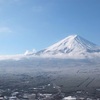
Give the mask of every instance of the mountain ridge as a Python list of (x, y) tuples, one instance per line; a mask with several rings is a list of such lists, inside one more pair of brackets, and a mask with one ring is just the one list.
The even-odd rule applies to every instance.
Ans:
[(92, 54), (92, 55), (96, 53), (100, 54), (100, 47), (93, 43), (85, 39), (78, 35), (71, 35), (54, 44), (45, 49), (40, 51), (35, 54), (38, 55), (42, 56), (40, 55), (45, 56), (67, 56), (65, 57), (70, 56), (84, 56), (84, 57), (88, 56), (89, 53), (89, 55)]

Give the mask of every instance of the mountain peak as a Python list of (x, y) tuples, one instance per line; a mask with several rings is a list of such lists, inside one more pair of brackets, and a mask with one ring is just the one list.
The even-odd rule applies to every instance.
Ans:
[(74, 34), (72, 35), (67, 36), (67, 38), (70, 37), (75, 38), (79, 36), (80, 35)]
[(99, 52), (100, 52), (100, 47), (99, 47), (93, 43), (85, 39), (80, 36), (75, 34), (76, 35), (71, 35), (65, 38), (51, 46), (45, 49), (38, 52), (41, 56), (42, 53), (42, 55), (46, 54), (47, 55), (73, 55), (71, 56), (75, 55), (80, 54), (78, 55), (83, 54), (90, 53)]
[(66, 39), (71, 38), (69, 39), (74, 39), (80, 36), (76, 34), (74, 35), (70, 35), (65, 38)]
[(84, 39), (82, 37), (76, 34), (74, 35), (70, 35), (60, 41), (66, 41), (64, 40), (69, 41), (80, 39)]

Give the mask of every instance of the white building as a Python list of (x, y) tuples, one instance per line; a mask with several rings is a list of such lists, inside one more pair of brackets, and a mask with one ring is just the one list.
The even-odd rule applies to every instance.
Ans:
[(76, 100), (76, 97), (68, 96), (69, 97), (65, 97), (61, 100)]

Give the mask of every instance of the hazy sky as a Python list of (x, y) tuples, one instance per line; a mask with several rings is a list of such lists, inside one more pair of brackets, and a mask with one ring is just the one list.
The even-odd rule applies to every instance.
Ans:
[(73, 34), (77, 34), (99, 45), (100, 45), (100, 0), (0, 0), (0, 54), (4, 55), (5, 54), (16, 54), (23, 53), (27, 50), (31, 50), (33, 49), (40, 50), (45, 48), (62, 39), (69, 35)]

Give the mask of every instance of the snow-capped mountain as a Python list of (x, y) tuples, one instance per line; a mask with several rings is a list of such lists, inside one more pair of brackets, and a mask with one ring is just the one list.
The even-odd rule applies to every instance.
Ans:
[(31, 51), (29, 51), (27, 50), (23, 56), (23, 54), (19, 55), (5, 56), (0, 56), (0, 60), (8, 59), (12, 59), (17, 60), (29, 58), (39, 58), (43, 57), (43, 58), (47, 57), (60, 58), (66, 58), (70, 59), (68, 58), (75, 59), (73, 58), (78, 59), (93, 58), (95, 59), (95, 57), (97, 61), (98, 57), (100, 61), (100, 47), (93, 43), (85, 39), (80, 36), (76, 35), (71, 35), (62, 40), (43, 50), (36, 52), (35, 50)]
[(44, 56), (61, 56), (59, 57), (63, 56), (64, 58), (64, 56), (73, 58), (74, 57), (84, 57), (93, 56), (100, 55), (100, 47), (93, 43), (85, 39), (80, 36), (76, 35), (73, 35), (69, 36), (59, 42), (58, 42), (51, 46), (47, 48), (36, 53), (36, 54)]

